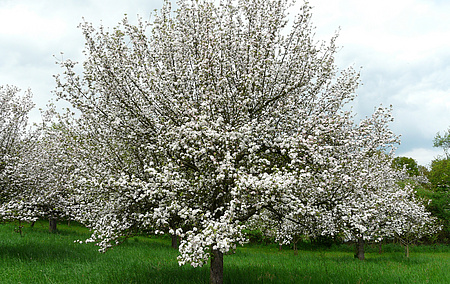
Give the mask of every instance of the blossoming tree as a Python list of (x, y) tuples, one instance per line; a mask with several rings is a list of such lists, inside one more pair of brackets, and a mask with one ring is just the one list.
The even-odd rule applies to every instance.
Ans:
[(17, 87), (5, 85), (7, 86), (0, 86), (0, 220), (9, 219), (14, 217), (5, 206), (15, 196), (21, 192), (22, 188), (21, 184), (22, 178), (20, 172), (15, 171), (21, 164), (21, 159), (28, 146), (26, 140), (28, 117), (28, 113), (34, 106), (31, 100), (31, 92), (27, 91), (23, 95), (19, 95), (20, 90)]
[(69, 159), (67, 153), (68, 145), (64, 140), (67, 136), (59, 125), (44, 121), (42, 125), (36, 125), (34, 131), (29, 133), (28, 138), (26, 142), (27, 146), (22, 152), (14, 171), (18, 181), (19, 188), (15, 190), (15, 194), (10, 198), (8, 202), (3, 204), (3, 209), (9, 213), (10, 217), (22, 221), (33, 222), (40, 218), (49, 218), (49, 230), (53, 232), (56, 228), (57, 220), (63, 218), (70, 220), (70, 209), (73, 203), (72, 196), (70, 189), (70, 173), (75, 170), (73, 162)]
[[(297, 243), (296, 236), (304, 235), (314, 237), (322, 235), (337, 236), (357, 242), (357, 257), (364, 260), (364, 241), (378, 241), (384, 238), (407, 234), (418, 236), (432, 233), (439, 228), (433, 225), (435, 221), (425, 209), (422, 203), (416, 199), (411, 185), (402, 186), (398, 183), (407, 177), (406, 172), (395, 170), (391, 167), (395, 146), (399, 139), (386, 127), (392, 119), (389, 109), (378, 108), (371, 117), (364, 119), (356, 126), (349, 117), (342, 117), (340, 126), (334, 131), (329, 128), (325, 136), (320, 134), (322, 141), (317, 140), (309, 154), (311, 158), (306, 165), (314, 172), (302, 177), (302, 186), (311, 189), (298, 196), (296, 202), (291, 198), (284, 204), (278, 201), (277, 206), (281, 204), (282, 208), (254, 216), (253, 219), (267, 220), (267, 213), (271, 215), (275, 212), (276, 221), (271, 224), (280, 243)], [(333, 144), (326, 143), (326, 147), (316, 147), (323, 144), (324, 137)]]
[[(141, 22), (132, 26), (126, 18), (112, 31), (102, 27), (96, 30), (88, 22), (81, 25), (86, 41), (86, 58), (81, 76), (76, 71), (76, 63), (69, 60), (61, 62), (65, 72), (57, 77), (59, 97), (68, 101), (80, 112), (72, 157), (79, 170), (72, 179), (74, 190), (78, 191), (77, 218), (95, 230), (91, 239), (105, 249), (138, 231), (168, 231), (181, 237), (179, 263), (200, 266), (211, 260), (211, 283), (221, 283), (223, 276), (223, 255), (233, 250), (235, 244), (245, 240), (242, 230), (249, 219), (265, 210), (275, 217), (304, 225), (307, 231), (337, 232), (338, 226), (326, 217), (354, 188), (354, 164), (368, 151), (390, 143), (395, 139), (386, 126), (390, 116), (383, 108), (376, 112), (376, 119), (366, 121), (362, 127), (355, 127), (352, 114), (343, 108), (353, 99), (359, 76), (352, 68), (340, 72), (334, 64), (335, 36), (327, 43), (314, 41), (309, 5), (304, 3), (293, 21), (289, 23), (287, 11), (292, 3), (286, 0), (270, 1), (262, 0), (196, 1), (180, 0), (174, 12), (167, 1), (151, 23)], [(285, 229), (286, 238), (291, 233)]]
[(357, 252), (355, 256), (364, 261), (364, 245), (366, 241), (372, 241), (379, 242), (386, 238), (403, 237), (420, 237), (433, 234), (440, 229), (435, 220), (426, 209), (422, 201), (416, 198), (413, 185), (408, 183), (402, 186), (401, 182), (408, 177), (405, 171), (397, 171), (391, 167), (392, 157), (383, 153), (378, 153), (364, 160), (365, 167), (360, 170), (361, 174), (354, 184), (356, 190), (338, 205), (335, 223), (340, 224), (340, 230), (345, 239), (357, 242)]

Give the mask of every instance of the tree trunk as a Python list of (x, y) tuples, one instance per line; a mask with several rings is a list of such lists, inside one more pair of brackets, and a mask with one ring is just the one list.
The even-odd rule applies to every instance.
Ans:
[(35, 224), (35, 221), (32, 221), (30, 227), (33, 228)]
[(359, 237), (361, 238), (358, 238), (357, 248), (357, 252), (355, 256), (355, 258), (358, 258), (360, 260), (364, 260), (365, 258), (364, 253), (364, 241), (363, 237)]
[(294, 255), (298, 255), (298, 251), (297, 244), (300, 239), (300, 237), (294, 236), (293, 239), (294, 251)]
[(171, 244), (172, 248), (177, 249), (178, 249), (178, 241), (179, 237), (177, 235), (173, 234), (171, 236)]
[(53, 218), (50, 217), (49, 220), (49, 232), (53, 233), (56, 232), (57, 228), (57, 219)]
[(381, 254), (382, 254), (382, 244), (380, 241), (378, 244), (378, 253)]
[(212, 250), (211, 260), (210, 273), (210, 283), (213, 284), (222, 284), (223, 282), (223, 253), (218, 250)]
[(410, 255), (409, 250), (409, 244), (406, 244), (405, 250), (405, 254), (408, 259)]
[(279, 251), (282, 251), (282, 244), (280, 242), (279, 247)]

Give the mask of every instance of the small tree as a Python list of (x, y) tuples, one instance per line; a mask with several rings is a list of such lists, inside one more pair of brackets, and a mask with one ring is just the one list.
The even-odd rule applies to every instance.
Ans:
[(57, 220), (63, 218), (70, 219), (71, 193), (68, 180), (74, 168), (67, 156), (66, 143), (62, 140), (66, 137), (58, 125), (49, 123), (49, 125), (38, 126), (31, 137), (27, 141), (28, 146), (19, 160), (18, 166), (16, 168), (16, 175), (20, 176), (21, 184), (20, 182), (21, 190), (15, 194), (5, 206), (17, 219), (30, 221), (34, 221), (39, 218), (47, 218), (49, 221), (49, 231), (54, 232), (57, 228)]
[(399, 235), (419, 238), (423, 236), (433, 234), (440, 229), (436, 222), (436, 218), (432, 217), (430, 212), (427, 211), (422, 201), (417, 199), (414, 188), (415, 184), (414, 180), (410, 180), (410, 176), (406, 167), (401, 170), (391, 169), (392, 155), (379, 154), (372, 157), (372, 166), (360, 180), (359, 185), (368, 188), (364, 194), (358, 193), (352, 196), (345, 202), (343, 202), (343, 207), (350, 206), (343, 212), (349, 212), (343, 216), (345, 223), (343, 227), (346, 236), (349, 239), (358, 241), (356, 257), (363, 261), (364, 257), (364, 241), (370, 241), (380, 242), (385, 238), (399, 237)]

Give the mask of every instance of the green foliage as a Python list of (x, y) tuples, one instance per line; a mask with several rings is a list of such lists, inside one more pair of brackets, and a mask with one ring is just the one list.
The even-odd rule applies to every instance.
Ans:
[(428, 175), (428, 178), (430, 182), (432, 187), (439, 191), (445, 190), (449, 190), (450, 188), (450, 158), (439, 158), (434, 160), (433, 160), (431, 165), (431, 169)]
[(443, 149), (448, 159), (449, 155), (450, 145), (450, 127), (449, 130), (445, 131), (441, 137), (440, 133), (437, 133), (433, 141), (433, 146), (435, 147), (439, 147)]
[(447, 190), (447, 192), (434, 192), (432, 196), (431, 197), (431, 201), (428, 207), (431, 212), (441, 219), (446, 220), (450, 220), (450, 194)]
[(413, 158), (405, 157), (397, 157), (393, 159), (392, 166), (394, 169), (401, 170), (405, 167), (407, 172), (410, 176), (417, 176), (421, 174), (419, 167), (417, 163)]
[(435, 191), (431, 189), (430, 188), (429, 186), (423, 187), (425, 186), (417, 186), (415, 187), (416, 193), (416, 195), (420, 198), (427, 200), (429, 200), (435, 197)]
[(416, 194), (420, 197), (430, 201), (426, 206), (428, 211), (429, 211), (441, 221), (443, 228), (439, 233), (435, 241), (442, 243), (450, 243), (450, 191), (437, 191), (433, 188), (416, 187)]
[(429, 181), (429, 192), (422, 191), (426, 198), (431, 199), (431, 201), (426, 208), (435, 216), (439, 218), (442, 224), (443, 228), (438, 237), (438, 242), (450, 242), (450, 158), (449, 154), (450, 144), (450, 129), (442, 134), (444, 135), (437, 134), (433, 141), (433, 146), (442, 148), (447, 156), (437, 158), (432, 161), (430, 170), (426, 175)]
[(437, 241), (448, 243), (450, 242), (450, 191), (438, 191), (440, 192), (435, 192), (433, 196), (432, 195), (432, 200), (428, 206), (428, 210), (435, 216), (439, 218), (442, 222), (443, 228), (439, 235), (439, 240)]

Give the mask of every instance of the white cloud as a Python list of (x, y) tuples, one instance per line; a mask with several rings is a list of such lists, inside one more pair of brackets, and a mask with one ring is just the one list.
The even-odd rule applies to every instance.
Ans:
[(430, 163), (437, 150), (432, 148), (432, 140), (437, 132), (447, 129), (450, 123), (450, 47), (450, 1), (416, 0), (387, 0), (371, 1), (349, 0), (310, 0), (313, 7), (313, 21), (317, 27), (317, 33), (320, 39), (329, 39), (338, 26), (342, 28), (337, 43), (344, 47), (336, 56), (337, 66), (344, 68), (349, 65), (362, 66), (361, 80), (363, 85), (357, 90), (358, 97), (355, 103), (355, 111), (361, 116), (369, 115), (374, 107), (381, 103), (386, 106), (393, 104), (395, 121), (392, 125), (394, 132), (402, 135), (402, 143), (397, 152), (400, 156), (406, 152), (423, 164)]
[(430, 50), (444, 49), (450, 46), (450, 20), (448, 16), (450, 12), (450, 4), (436, 4), (428, 0), (398, 0), (394, 1), (388, 0), (371, 1), (349, 0), (337, 0), (333, 1), (323, 0), (310, 1), (315, 7), (313, 11), (314, 22), (318, 27), (318, 36), (328, 38), (336, 28), (341, 27), (339, 42), (345, 46), (349, 45), (356, 46), (363, 52), (372, 51), (378, 54), (385, 54), (397, 57), (396, 60), (412, 61), (424, 58)]
[[(9, 0), (0, 0), (0, 84), (9, 84), (16, 85), (22, 89), (30, 88), (33, 93), (33, 99), (37, 107), (44, 108), (48, 101), (53, 97), (51, 92), (55, 87), (53, 75), (61, 72), (60, 68), (55, 64), (56, 59), (52, 55), (59, 56), (60, 52), (64, 52), (64, 58), (69, 58), (79, 62), (83, 61), (82, 51), (84, 47), (84, 39), (78, 26), (84, 17), (86, 21), (91, 22), (96, 27), (102, 24), (108, 27), (116, 26), (127, 13), (131, 23), (135, 22), (138, 14), (147, 20), (155, 8), (160, 8), (164, 0), (131, 0), (127, 1), (115, 0), (26, 0), (17, 1)], [(31, 115), (33, 121), (39, 121), (39, 112), (36, 108)]]
[(36, 11), (30, 8), (30, 6), (19, 4), (19, 5), (3, 8), (0, 11), (0, 35), (5, 36), (26, 38), (37, 43), (45, 41), (53, 38), (62, 36), (66, 28), (66, 23), (61, 18), (53, 17), (44, 17), (43, 15), (39, 15)]
[(398, 153), (398, 156), (409, 157), (415, 159), (418, 164), (424, 166), (428, 167), (431, 165), (431, 161), (440, 156), (443, 155), (443, 151), (437, 149), (415, 148), (410, 151), (406, 152)]

